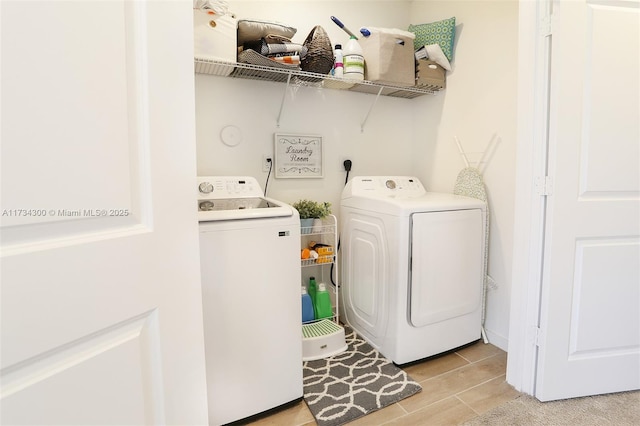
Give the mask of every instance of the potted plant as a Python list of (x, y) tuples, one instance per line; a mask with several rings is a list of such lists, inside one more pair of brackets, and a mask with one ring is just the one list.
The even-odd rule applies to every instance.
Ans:
[(311, 232), (311, 228), (314, 224), (314, 218), (319, 220), (325, 217), (331, 213), (331, 204), (327, 202), (318, 202), (311, 200), (303, 199), (298, 201), (291, 205), (298, 211), (300, 217), (302, 232), (307, 233)]

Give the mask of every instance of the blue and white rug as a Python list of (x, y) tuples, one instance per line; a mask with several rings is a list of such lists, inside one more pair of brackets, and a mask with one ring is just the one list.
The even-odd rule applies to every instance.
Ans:
[(421, 386), (410, 378), (406, 373), (384, 357), (349, 327), (345, 327), (346, 339), (348, 346), (346, 352), (320, 360), (307, 361), (303, 362), (304, 390), (304, 398), (319, 426), (332, 426), (341, 425), (378, 410), (421, 391)]

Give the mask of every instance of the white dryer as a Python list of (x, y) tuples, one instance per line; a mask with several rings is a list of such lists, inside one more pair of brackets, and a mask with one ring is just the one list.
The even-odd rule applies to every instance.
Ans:
[(482, 296), (483, 292), (486, 206), (481, 200), (451, 194), (427, 192), (418, 178), (403, 176), (369, 176), (353, 178), (344, 188), (341, 200), (341, 214), (342, 297), (343, 319), (381, 353), (397, 364), (404, 364), (447, 351), (477, 340), (481, 337)]
[(260, 186), (254, 177), (219, 176), (198, 178), (198, 217), (199, 221), (203, 308), (209, 415), (210, 425), (219, 425), (238, 421), (303, 398), (301, 302), (300, 293), (300, 224), (298, 212), (286, 203), (263, 197)]

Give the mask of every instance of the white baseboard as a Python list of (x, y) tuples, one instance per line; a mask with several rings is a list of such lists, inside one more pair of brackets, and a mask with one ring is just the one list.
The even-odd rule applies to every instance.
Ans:
[(486, 329), (485, 331), (490, 344), (491, 344), (501, 349), (506, 352), (507, 352), (508, 346), (508, 338), (506, 338), (493, 332), (490, 330)]

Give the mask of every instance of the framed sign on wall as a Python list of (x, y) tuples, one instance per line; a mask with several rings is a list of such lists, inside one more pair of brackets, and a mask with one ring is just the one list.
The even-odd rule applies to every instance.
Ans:
[(322, 137), (317, 135), (304, 135), (275, 133), (275, 178), (323, 178), (323, 164)]

